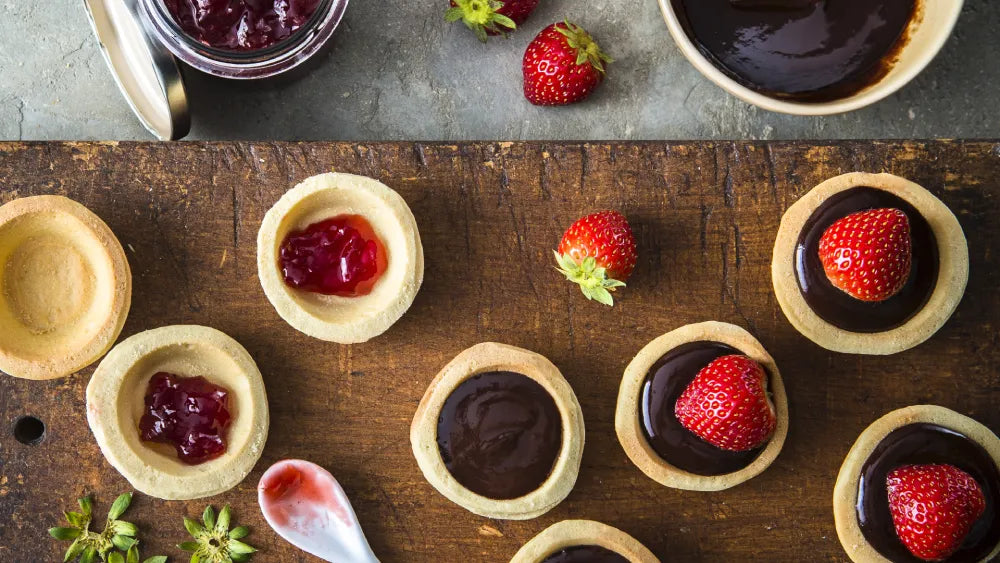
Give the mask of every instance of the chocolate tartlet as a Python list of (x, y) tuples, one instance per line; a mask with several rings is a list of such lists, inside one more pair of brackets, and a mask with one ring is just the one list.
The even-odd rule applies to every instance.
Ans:
[[(805, 336), (826, 349), (840, 352), (866, 354), (893, 354), (920, 344), (940, 329), (954, 311), (963, 296), (968, 277), (968, 249), (964, 233), (954, 214), (937, 198), (917, 184), (890, 174), (849, 173), (832, 178), (815, 187), (787, 210), (781, 221), (772, 256), (772, 281), (778, 302), (791, 324)], [(897, 209), (906, 214), (911, 231), (912, 263), (906, 283), (898, 293), (882, 301), (870, 302), (857, 299), (834, 286), (827, 277), (818, 254), (819, 241), (828, 227), (850, 214), (879, 208)]]
[(898, 538), (888, 504), (886, 477), (893, 469), (910, 464), (950, 464), (970, 474), (982, 488), (986, 502), (986, 509), (956, 552), (944, 561), (990, 561), (1000, 553), (1000, 469), (1000, 440), (989, 429), (972, 419), (943, 407), (928, 405), (917, 405), (893, 411), (874, 422), (859, 437), (848, 454), (839, 472), (833, 495), (834, 514), (838, 535), (847, 554), (856, 562), (919, 562), (923, 561), (911, 554)]
[(618, 529), (599, 522), (588, 520), (565, 520), (550, 526), (526, 543), (511, 559), (511, 563), (660, 563), (658, 559), (644, 546), (631, 536)]
[(572, 389), (552, 363), (538, 354), (518, 348), (494, 343), (482, 343), (467, 349), (446, 365), (430, 384), (414, 416), (410, 438), (414, 454), (425, 477), (444, 496), (475, 514), (501, 519), (527, 519), (539, 516), (563, 500), (575, 484), (584, 445), (584, 427), (581, 409)]
[(891, 70), (897, 52), (906, 42), (907, 32), (918, 11), (918, 0), (899, 0), (892, 2), (872, 2), (868, 0), (840, 0), (836, 2), (819, 2), (812, 0), (669, 0), (685, 32), (703, 55), (725, 74), (743, 86), (772, 97), (803, 102), (824, 102), (848, 97), (875, 83)]
[[(649, 477), (668, 487), (702, 491), (712, 491), (730, 488), (763, 472), (774, 460), (782, 448), (788, 427), (787, 400), (780, 374), (772, 358), (755, 338), (740, 327), (721, 322), (706, 322), (685, 326), (658, 337), (640, 351), (626, 369), (619, 391), (615, 423), (618, 438), (630, 459)], [(777, 423), (774, 432), (763, 446), (746, 451), (728, 451), (712, 445), (682, 426), (674, 413), (674, 404), (701, 369), (717, 358), (734, 354), (745, 355), (759, 364), (768, 375), (768, 387)]]

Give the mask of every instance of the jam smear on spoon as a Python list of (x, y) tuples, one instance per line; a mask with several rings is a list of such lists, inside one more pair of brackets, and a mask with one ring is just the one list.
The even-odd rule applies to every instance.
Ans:
[(308, 22), (316, 10), (320, 0), (164, 0), (164, 4), (180, 27), (195, 40), (211, 47), (234, 51), (249, 51), (263, 49), (274, 45), (286, 39)]
[(180, 461), (190, 465), (196, 465), (218, 457), (224, 453), (227, 448), (225, 434), (232, 419), (229, 407), (229, 390), (211, 383), (203, 377), (183, 377), (164, 372), (157, 372), (150, 380), (145, 397), (145, 409), (139, 423), (141, 439), (145, 441), (173, 444)]
[(320, 294), (354, 297), (368, 294), (387, 267), (387, 258), (385, 248), (370, 225), (363, 217), (355, 215), (342, 215), (312, 224), (302, 230), (289, 233), (281, 244), (279, 254), (279, 264), (285, 283), (291, 287)]

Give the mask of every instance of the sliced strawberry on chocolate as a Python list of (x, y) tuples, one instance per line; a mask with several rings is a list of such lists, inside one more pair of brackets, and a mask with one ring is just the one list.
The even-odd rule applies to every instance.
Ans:
[(769, 440), (776, 427), (776, 419), (774, 407), (767, 393), (767, 375), (763, 368), (753, 360), (743, 355), (728, 355), (714, 360), (699, 372), (677, 400), (674, 412), (681, 425), (704, 440), (721, 449), (732, 451), (747, 451), (761, 446)]
[(909, 219), (903, 211), (893, 208), (880, 208), (850, 214), (834, 222), (823, 234), (819, 243), (819, 256), (828, 279), (833, 285), (857, 299), (868, 302), (878, 302), (886, 300), (899, 292), (905, 285), (910, 274), (912, 254)]
[(946, 464), (905, 465), (892, 471), (887, 478), (887, 486), (889, 506), (897, 535), (906, 548), (915, 556), (926, 561), (942, 561), (957, 551), (977, 520), (985, 510), (985, 499), (981, 486), (971, 475), (952, 465)]

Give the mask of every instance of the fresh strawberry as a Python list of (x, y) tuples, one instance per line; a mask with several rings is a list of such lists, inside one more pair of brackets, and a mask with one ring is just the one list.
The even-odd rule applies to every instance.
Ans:
[(899, 292), (905, 284), (910, 272), (912, 256), (909, 219), (902, 210), (891, 208), (881, 208), (851, 214), (836, 221), (823, 234), (819, 243), (819, 256), (828, 279), (833, 285), (857, 299), (868, 302), (884, 301)]
[(555, 255), (560, 270), (569, 280), (579, 284), (584, 295), (588, 298), (610, 306), (614, 303), (610, 292), (624, 285), (634, 269), (637, 257), (636, 242), (626, 218), (619, 212), (610, 210), (591, 214), (576, 221), (564, 234)]
[(928, 464), (903, 466), (892, 471), (887, 478), (887, 486), (889, 506), (897, 535), (910, 552), (917, 557), (929, 561), (939, 561), (948, 558), (959, 548), (975, 522), (985, 510), (985, 498), (980, 486), (972, 476), (957, 467), (946, 464)]
[(731, 355), (718, 358), (710, 363), (697, 374), (675, 403), (674, 413), (682, 426), (709, 443), (721, 449), (732, 451), (747, 451), (761, 446), (770, 438), (776, 426), (776, 418), (774, 408), (767, 394), (767, 376), (762, 367), (752, 359), (741, 355)]
[(600, 50), (599, 46), (585, 30), (568, 22), (549, 25), (530, 43), (523, 58), (524, 94), (532, 104), (553, 106), (570, 104), (585, 99), (603, 80), (605, 73), (604, 64), (613, 61)]
[(522, 24), (535, 9), (540, 0), (450, 0), (450, 6), (445, 15), (446, 20), (450, 22), (461, 20), (468, 28), (472, 30), (481, 41), (486, 42), (489, 36), (501, 35), (516, 29), (517, 25)]

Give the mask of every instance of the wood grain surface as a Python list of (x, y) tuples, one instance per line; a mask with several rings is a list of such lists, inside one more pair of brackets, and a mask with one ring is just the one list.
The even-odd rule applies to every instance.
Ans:
[[(277, 537), (263, 520), (256, 503), (255, 484), (268, 464), (286, 457), (303, 457), (329, 468), (347, 490), (376, 554), (385, 562), (505, 562), (529, 538), (560, 519), (589, 517), (622, 528), (666, 561), (844, 561), (831, 516), (831, 492), (840, 463), (862, 428), (890, 409), (926, 402), (948, 406), (1000, 430), (997, 320), (1000, 316), (1000, 190), (1000, 144), (989, 142), (845, 143), (620, 143), (616, 144), (474, 143), (463, 144), (223, 143), (154, 144), (0, 143), (0, 200), (56, 192), (83, 202), (109, 224), (125, 246), (134, 275), (133, 306), (123, 336), (163, 325), (194, 322), (219, 328), (246, 346), (262, 370), (270, 398), (271, 434), (260, 463), (242, 485), (213, 499), (169, 503), (137, 494), (129, 516), (141, 526), (145, 555), (168, 554), (173, 562), (188, 560), (174, 545), (185, 538), (181, 517), (199, 515), (207, 502), (233, 505), (237, 521), (250, 525), (258, 561), (312, 561)], [(927, 187), (954, 209), (970, 241), (971, 275), (968, 291), (954, 318), (925, 345), (892, 357), (862, 357), (829, 353), (799, 335), (782, 316), (771, 290), (768, 262), (782, 211), (810, 188), (830, 176), (856, 170), (899, 174)], [(566, 501), (541, 518), (520, 523), (479, 518), (444, 499), (422, 477), (407, 443), (410, 420), (428, 382), (456, 353), (480, 341), (499, 341), (538, 351), (557, 364), (577, 392), (586, 420), (586, 445), (578, 483)], [(720, 493), (685, 492), (661, 487), (631, 466), (613, 433), (613, 414), (620, 377), (634, 353), (654, 337), (684, 324), (713, 318), (746, 327), (771, 351), (782, 371), (789, 396), (792, 423), (784, 450), (768, 471), (743, 485)], [(263, 215), (282, 193), (307, 176), (333, 169), (372, 176), (401, 192), (417, 218), (426, 254), (426, 282), (408, 314), (384, 335), (363, 345), (341, 346), (308, 338), (285, 325), (268, 303), (257, 280), (255, 237)], [(94, 493), (101, 511), (129, 485), (103, 458), (86, 424), (83, 395), (92, 368), (62, 380), (41, 383), (0, 376), (0, 561), (59, 561), (67, 544), (48, 539), (45, 531), (83, 494)], [(552, 251), (564, 229), (582, 213), (614, 207), (628, 214), (637, 235), (640, 259), (634, 276), (612, 310), (587, 301), (553, 269)], [(36, 415), (48, 425), (45, 440), (32, 447), (15, 441), (11, 425), (22, 414)]]

